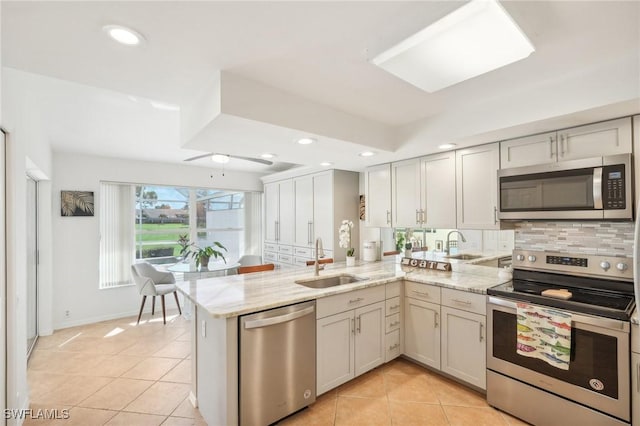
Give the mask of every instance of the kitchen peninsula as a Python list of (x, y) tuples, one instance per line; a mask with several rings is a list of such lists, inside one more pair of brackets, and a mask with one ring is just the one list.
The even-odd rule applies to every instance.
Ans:
[[(347, 274), (363, 279), (352, 283), (319, 289), (306, 287), (294, 281), (313, 279), (313, 268), (284, 269), (268, 272), (186, 281), (178, 284), (179, 290), (197, 306), (192, 321), (192, 402), (197, 405), (208, 424), (238, 424), (238, 376), (239, 316), (306, 301), (316, 300), (319, 307), (317, 315), (319, 328), (321, 323), (320, 303), (324, 303), (331, 310), (335, 310), (341, 297), (348, 293), (367, 295), (362, 297), (352, 297), (353, 309), (376, 302), (381, 306), (380, 350), (382, 357), (377, 366), (401, 354), (461, 379), (476, 388), (483, 388), (485, 382), (462, 370), (458, 375), (455, 366), (440, 365), (440, 329), (437, 330), (437, 364), (433, 360), (433, 356), (420, 350), (423, 345), (408, 343), (399, 329), (404, 321), (408, 327), (420, 326), (422, 312), (429, 312), (423, 306), (436, 308), (439, 316), (442, 302), (443, 327), (445, 309), (458, 311), (474, 320), (484, 321), (484, 302), (486, 290), (507, 280), (498, 277), (498, 269), (472, 265), (506, 255), (506, 253), (495, 253), (477, 258), (470, 262), (452, 260), (452, 271), (446, 272), (401, 266), (398, 258), (379, 262), (367, 263), (361, 262), (353, 267), (346, 267), (343, 262), (330, 265), (320, 273), (320, 278)], [(348, 380), (328, 382), (318, 377), (318, 395)], [(406, 305), (416, 306), (416, 311), (392, 312)], [(484, 378), (484, 357), (477, 366)], [(482, 334), (484, 322), (480, 322), (480, 344), (484, 345)], [(367, 299), (372, 293), (380, 294), (380, 299)], [(406, 343), (413, 350), (408, 355), (403, 349)], [(455, 345), (465, 345), (464, 339), (456, 339)], [(397, 339), (390, 346), (388, 338)], [(441, 257), (433, 257), (434, 260), (446, 260)]]

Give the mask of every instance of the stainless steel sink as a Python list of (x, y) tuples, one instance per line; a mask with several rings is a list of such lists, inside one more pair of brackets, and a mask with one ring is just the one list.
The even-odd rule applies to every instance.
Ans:
[(333, 276), (321, 277), (299, 280), (295, 281), (296, 284), (302, 285), (311, 288), (326, 288), (366, 280), (369, 278), (358, 277), (354, 275), (346, 274), (340, 274), (342, 275)]
[(445, 256), (447, 258), (459, 260), (470, 260), (477, 259), (483, 257), (482, 255), (461, 254), (460, 254)]

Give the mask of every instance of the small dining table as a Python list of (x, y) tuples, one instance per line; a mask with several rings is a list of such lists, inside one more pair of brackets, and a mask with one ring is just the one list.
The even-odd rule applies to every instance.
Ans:
[(183, 273), (185, 281), (186, 280), (201, 278), (208, 278), (218, 276), (224, 276), (229, 274), (229, 271), (236, 269), (241, 265), (237, 262), (234, 263), (210, 262), (207, 267), (203, 267), (197, 268), (193, 263), (178, 263), (171, 266), (167, 267), (168, 271), (176, 273)]

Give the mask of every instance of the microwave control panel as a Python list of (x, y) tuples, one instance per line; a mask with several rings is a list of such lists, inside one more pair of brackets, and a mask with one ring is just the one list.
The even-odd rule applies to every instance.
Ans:
[(608, 166), (603, 167), (603, 185), (602, 190), (603, 206), (605, 210), (618, 209), (626, 209), (625, 194), (626, 190), (625, 185), (625, 168), (623, 164), (616, 165)]

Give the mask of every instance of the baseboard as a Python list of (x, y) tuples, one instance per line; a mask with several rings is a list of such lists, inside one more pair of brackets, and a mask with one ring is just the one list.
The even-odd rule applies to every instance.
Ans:
[[(135, 311), (123, 312), (112, 314), (74, 320), (64, 321), (54, 325), (54, 330), (58, 330), (73, 327), (91, 324), (100, 322), (129, 317), (137, 317), (139, 311)], [(167, 309), (167, 315), (177, 313), (177, 309)], [(156, 307), (155, 315), (162, 315), (161, 308)], [(151, 310), (149, 307), (148, 313), (145, 309), (142, 315), (151, 315)]]
[(189, 396), (189, 400), (193, 406), (193, 407), (197, 408), (198, 407), (197, 398), (193, 391), (190, 391)]

